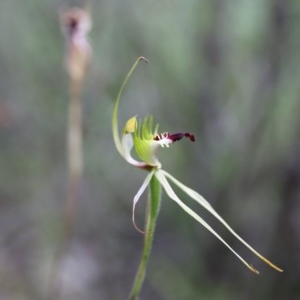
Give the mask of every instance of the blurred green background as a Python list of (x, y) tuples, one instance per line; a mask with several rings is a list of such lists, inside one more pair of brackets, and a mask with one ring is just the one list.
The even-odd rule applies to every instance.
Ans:
[[(164, 195), (151, 258), (145, 283), (140, 299), (151, 300), (237, 299), (241, 300), (300, 299), (300, 118), (300, 2), (296, 0), (164, 0), (157, 1), (136, 0), (95, 0), (92, 11), (93, 27), (91, 38), (94, 55), (84, 93), (84, 151), (85, 167), (74, 235), (71, 246), (61, 266), (61, 279), (63, 283), (63, 299), (126, 299), (138, 264), (142, 247), (142, 237), (133, 227), (131, 221), (132, 199), (146, 174), (126, 164), (114, 148), (111, 131), (112, 104), (123, 78), (137, 57), (142, 54), (151, 61), (148, 65), (141, 64), (132, 77), (122, 100), (120, 109), (122, 121), (136, 114), (142, 117), (153, 113), (162, 131), (195, 133), (197, 143), (184, 141), (167, 150), (160, 150), (160, 158), (165, 169), (208, 199), (222, 216), (253, 246), (285, 270), (283, 274), (277, 273), (257, 259), (201, 209), (186, 201), (218, 229), (231, 244), (262, 272), (259, 276), (252, 274), (217, 240)], [(61, 233), (67, 178), (65, 139), (67, 122), (68, 80), (63, 65), (65, 47), (58, 20), (58, 11), (72, 5), (81, 5), (81, 1), (53, 0), (0, 0), (0, 288), (0, 300), (45, 299), (51, 266)], [(137, 223), (143, 224), (145, 196), (137, 208)]]

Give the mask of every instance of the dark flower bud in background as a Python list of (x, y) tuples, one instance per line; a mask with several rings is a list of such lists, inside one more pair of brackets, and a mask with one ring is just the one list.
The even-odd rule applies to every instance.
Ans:
[(91, 55), (92, 51), (88, 38), (88, 34), (91, 30), (92, 24), (90, 13), (88, 9), (79, 8), (75, 7), (77, 8), (72, 8), (60, 13), (60, 21), (61, 25), (66, 41), (66, 55), (65, 62), (67, 71), (71, 79), (77, 82), (81, 82), (85, 75), (91, 59)]

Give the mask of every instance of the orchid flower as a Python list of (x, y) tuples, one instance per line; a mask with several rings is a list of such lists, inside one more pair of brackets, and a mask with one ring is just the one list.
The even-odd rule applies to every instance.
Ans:
[[(198, 203), (212, 215), (234, 236), (252, 252), (262, 260), (277, 271), (281, 272), (284, 271), (275, 265), (259, 253), (240, 237), (215, 210), (208, 201), (204, 199), (201, 195), (178, 180), (163, 169), (161, 163), (156, 154), (159, 147), (168, 147), (172, 145), (177, 141), (186, 138), (193, 142), (195, 141), (194, 135), (189, 133), (177, 133), (173, 134), (167, 133), (158, 133), (158, 125), (153, 125), (153, 117), (149, 116), (142, 120), (140, 120), (135, 116), (131, 118), (127, 121), (121, 134), (119, 134), (118, 123), (118, 111), (120, 99), (124, 88), (131, 74), (140, 60), (148, 61), (141, 56), (135, 63), (125, 79), (114, 104), (113, 112), (112, 125), (113, 136), (117, 150), (124, 159), (130, 164), (134, 166), (147, 171), (148, 173), (141, 186), (134, 197), (133, 202), (132, 215), (133, 225), (137, 228), (134, 218), (135, 207), (142, 195), (149, 186), (152, 179), (157, 180), (167, 195), (174, 201), (187, 213), (214, 235), (218, 239), (243, 263), (252, 271), (257, 274), (260, 272), (256, 269), (236, 252), (209, 224), (179, 198), (172, 188), (171, 184), (183, 191), (187, 196)], [(139, 160), (133, 157), (131, 153), (134, 149)]]

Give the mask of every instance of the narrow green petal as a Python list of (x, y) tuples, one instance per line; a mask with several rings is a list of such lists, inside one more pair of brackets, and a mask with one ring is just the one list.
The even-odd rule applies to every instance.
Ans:
[(123, 155), (122, 147), (121, 142), (118, 125), (118, 111), (120, 99), (122, 95), (124, 89), (128, 81), (136, 67), (141, 60), (148, 62), (148, 60), (147, 59), (143, 57), (139, 57), (135, 62), (132, 67), (129, 71), (124, 80), (118, 93), (113, 107), (112, 124), (112, 128), (113, 138), (117, 149), (120, 154)]
[(169, 197), (173, 200), (186, 212), (195, 219), (209, 231), (217, 238), (230, 250), (252, 271), (257, 274), (259, 274), (259, 271), (255, 269), (252, 265), (248, 263), (223, 239), (210, 225), (191, 209), (179, 199), (179, 198), (175, 193), (166, 178), (164, 174), (165, 173), (160, 170), (158, 170), (155, 174), (155, 175), (163, 187)]
[(224, 225), (229, 231), (232, 234), (251, 251), (263, 261), (270, 266), (280, 272), (284, 271), (278, 267), (271, 262), (259, 253), (253, 248), (236, 233), (228, 224), (214, 209), (209, 202), (200, 195), (200, 194), (183, 184), (171, 175), (165, 171), (161, 170), (162, 174), (166, 177), (168, 178), (188, 195), (197, 202), (201, 205), (208, 211)]
[(135, 222), (135, 209), (136, 205), (140, 198), (143, 193), (148, 186), (153, 176), (154, 172), (155, 171), (151, 171), (146, 177), (142, 185), (135, 196), (133, 200), (132, 215), (132, 221), (134, 225), (135, 228), (140, 232), (144, 233), (143, 231), (139, 229)]

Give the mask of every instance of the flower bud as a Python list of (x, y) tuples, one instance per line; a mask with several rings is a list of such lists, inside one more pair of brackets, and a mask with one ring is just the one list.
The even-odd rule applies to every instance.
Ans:
[(88, 34), (91, 29), (91, 17), (89, 11), (85, 9), (79, 8), (72, 8), (60, 14), (60, 20), (63, 32), (65, 36), (66, 42), (66, 68), (69, 75), (71, 79), (77, 82), (81, 82), (85, 75), (86, 71), (91, 59), (91, 47), (88, 38)]

